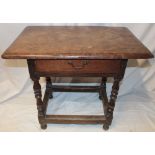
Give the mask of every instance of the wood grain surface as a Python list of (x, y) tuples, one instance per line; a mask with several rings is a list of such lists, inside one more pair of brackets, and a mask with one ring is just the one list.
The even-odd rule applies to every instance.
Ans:
[(4, 53), (1, 58), (12, 59), (78, 59), (131, 59), (152, 58), (153, 56), (149, 50), (125, 27), (114, 27), (92, 26), (28, 26), (24, 30)]
[(52, 73), (62, 73), (62, 75), (67, 74), (67, 73), (75, 75), (85, 73), (102, 73), (119, 73), (121, 70), (121, 61), (119, 60), (35, 60), (35, 68), (36, 72), (42, 72), (51, 73), (52, 76)]

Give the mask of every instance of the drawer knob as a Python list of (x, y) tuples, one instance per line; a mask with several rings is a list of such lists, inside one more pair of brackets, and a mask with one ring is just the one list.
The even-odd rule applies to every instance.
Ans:
[(74, 68), (77, 69), (81, 69), (85, 67), (85, 65), (89, 64), (88, 63), (88, 60), (81, 60), (80, 63), (74, 62), (76, 61), (69, 60), (68, 63), (70, 65)]

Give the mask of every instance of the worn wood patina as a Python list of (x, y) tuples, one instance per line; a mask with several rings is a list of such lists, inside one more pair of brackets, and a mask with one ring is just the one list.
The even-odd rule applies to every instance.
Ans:
[[(146, 59), (153, 58), (153, 56), (149, 50), (125, 27), (114, 27), (92, 26), (30, 26), (25, 28), (23, 32), (17, 38), (7, 50), (3, 53), (2, 58), (7, 59), (27, 59), (30, 76), (34, 83), (33, 87), (37, 105), (39, 122), (42, 129), (46, 129), (48, 123), (68, 123), (91, 124), (96, 124), (101, 123), (106, 131), (112, 123), (114, 109), (119, 89), (120, 83), (124, 76), (128, 59)], [(63, 92), (99, 92), (99, 97), (102, 101), (104, 110), (104, 115), (46, 115), (48, 100), (53, 98), (53, 93), (58, 91)], [(76, 77), (101, 77), (101, 82), (99, 86), (68, 86), (54, 85), (51, 80), (50, 76), (59, 76), (63, 77), (67, 76)], [(114, 80), (110, 97), (108, 99), (106, 91), (106, 83), (108, 77), (113, 77)], [(46, 88), (44, 97), (42, 98), (41, 85), (40, 87), (39, 81), (40, 77), (46, 77)]]

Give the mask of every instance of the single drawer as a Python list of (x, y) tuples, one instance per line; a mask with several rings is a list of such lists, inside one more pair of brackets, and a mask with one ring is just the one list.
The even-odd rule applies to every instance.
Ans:
[(119, 73), (121, 69), (121, 61), (119, 60), (71, 60), (65, 59), (67, 60), (35, 60), (35, 71), (42, 73), (65, 74), (86, 74), (91, 73), (95, 74), (110, 73)]

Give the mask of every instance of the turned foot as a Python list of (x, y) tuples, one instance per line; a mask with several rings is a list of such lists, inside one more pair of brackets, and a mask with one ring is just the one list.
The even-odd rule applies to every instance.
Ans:
[(109, 125), (108, 124), (104, 124), (103, 127), (103, 129), (107, 131), (109, 129)]
[(102, 100), (104, 98), (100, 95), (99, 94), (99, 99)]
[(46, 129), (47, 128), (47, 124), (41, 124), (41, 129)]
[(49, 96), (49, 99), (52, 99), (53, 97), (53, 95), (51, 93)]

